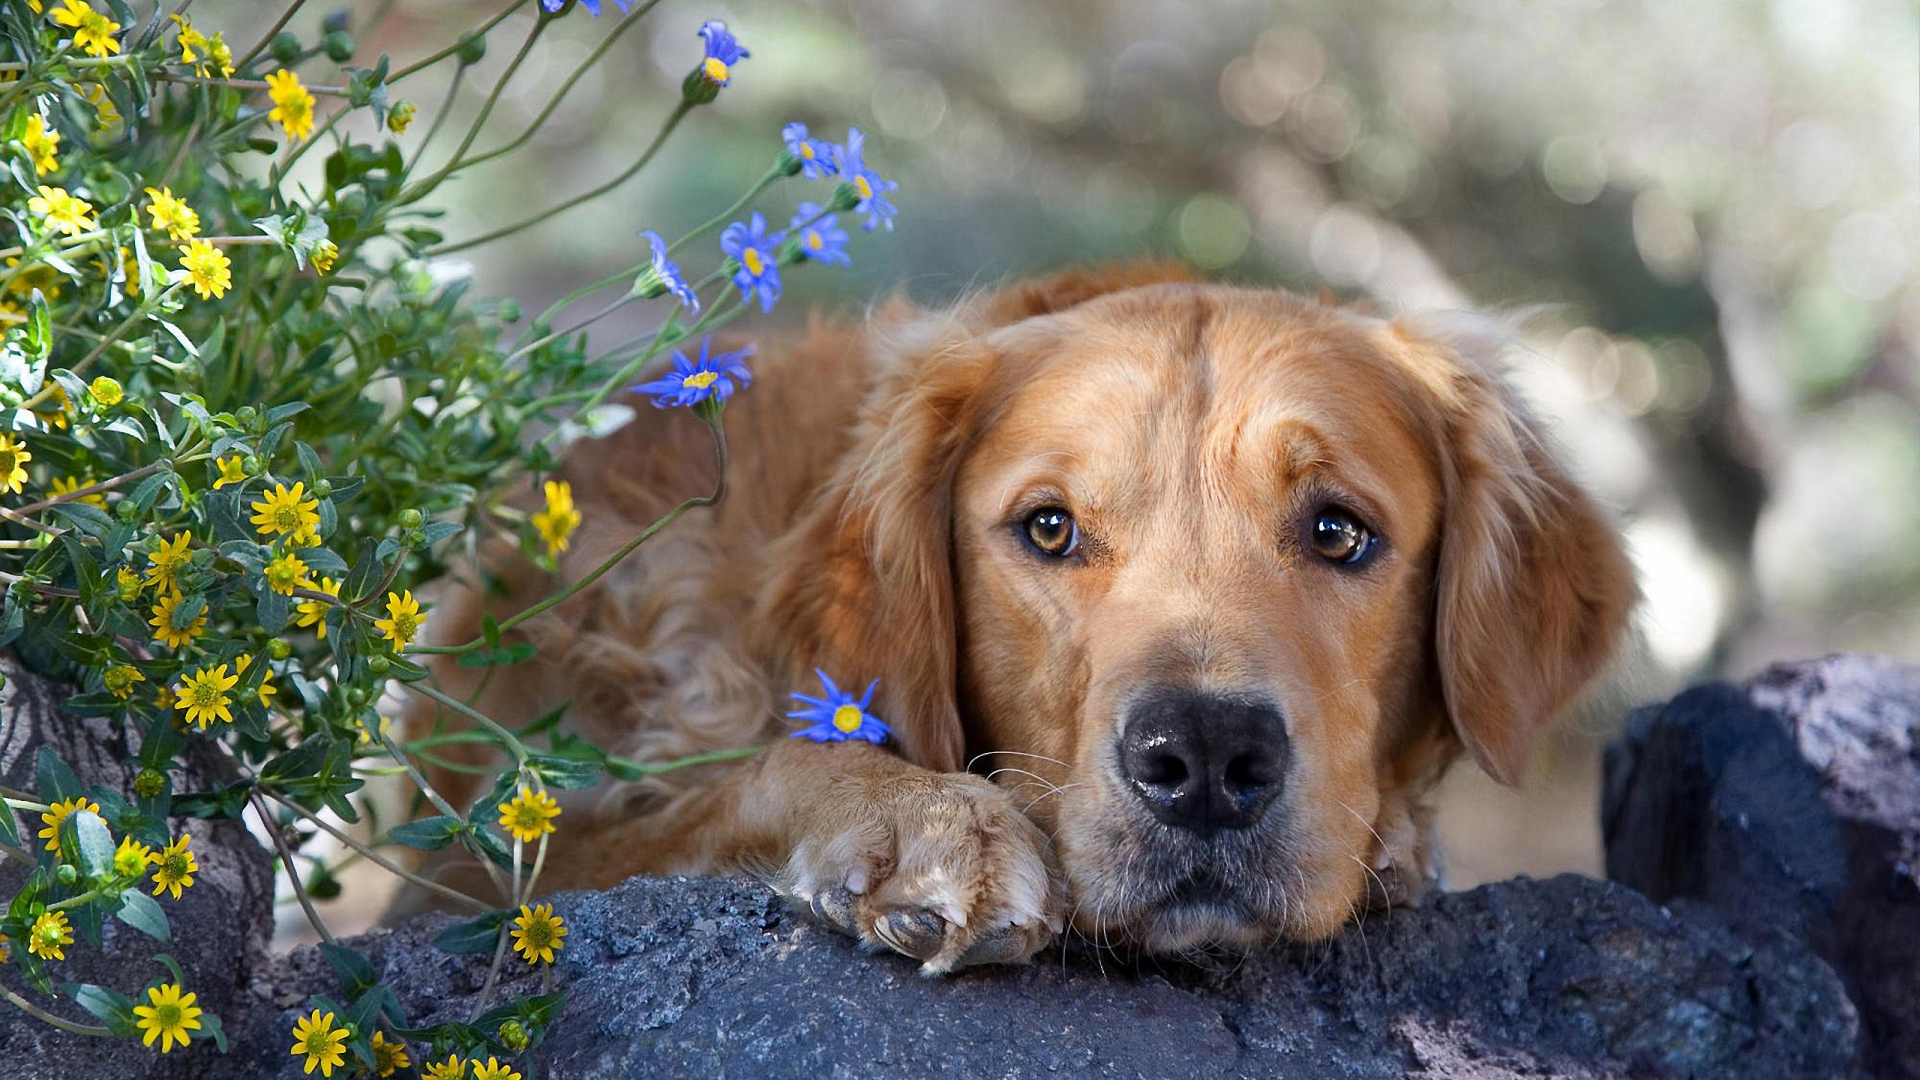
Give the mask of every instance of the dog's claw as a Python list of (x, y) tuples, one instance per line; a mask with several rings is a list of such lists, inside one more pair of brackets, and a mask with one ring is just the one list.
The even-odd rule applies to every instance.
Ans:
[(945, 942), (949, 923), (938, 914), (927, 909), (905, 909), (884, 914), (873, 922), (873, 931), (893, 949), (916, 959), (927, 960), (939, 954)]
[(816, 917), (850, 934), (858, 934), (857, 912), (854, 893), (844, 888), (829, 888), (816, 893), (808, 898), (809, 907)]

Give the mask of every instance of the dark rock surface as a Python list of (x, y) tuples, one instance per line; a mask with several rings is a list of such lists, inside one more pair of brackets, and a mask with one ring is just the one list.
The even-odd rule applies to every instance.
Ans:
[[(267, 962), (272, 926), (273, 873), (271, 856), (239, 821), (193, 821), (189, 828), (198, 867), (194, 882), (178, 899), (160, 897), (173, 938), (166, 944), (107, 919), (99, 951), (79, 941), (54, 968), (55, 981), (104, 984), (127, 994), (165, 971), (151, 957), (164, 952), (176, 958), (201, 1006), (222, 1016), (238, 1015), (248, 998), (251, 974)], [(0, 691), (0, 786), (35, 790), (38, 748), (52, 747), (85, 783), (131, 792), (138, 745), (106, 719), (77, 719), (58, 710), (68, 689), (25, 671), (10, 654), (0, 653), (0, 671), (7, 683)], [(131, 1080), (178, 1075), (184, 1053), (176, 1048), (169, 1061), (125, 1042), (67, 1034), (0, 1003), (0, 1078)], [(188, 771), (172, 776), (176, 791), (210, 786), (227, 775), (215, 749), (204, 741), (189, 752)], [(87, 1024), (97, 1022), (70, 1000), (49, 1001), (0, 966), (0, 984), (54, 1013)], [(25, 870), (11, 860), (0, 860), (0, 897), (12, 897), (25, 877)], [(14, 815), (24, 840), (36, 843), (40, 816), (23, 812)]]
[(1744, 932), (1783, 930), (1808, 942), (1841, 973), (1862, 1016), (1862, 1070), (1873, 1076), (1920, 1077), (1920, 668), (1877, 657), (1843, 655), (1771, 668), (1744, 685), (1717, 683), (1691, 689), (1665, 705), (1641, 709), (1608, 752), (1603, 813), (1609, 876), (1662, 901), (1683, 896), (1708, 904)]
[[(1716, 923), (1678, 916), (1617, 885), (1568, 876), (1501, 883), (1376, 917), (1321, 946), (1285, 947), (1202, 965), (1047, 952), (1035, 964), (925, 981), (905, 958), (863, 955), (851, 942), (791, 915), (760, 886), (729, 880), (636, 878), (606, 892), (562, 894), (555, 904), (573, 929), (554, 975), (570, 995), (565, 1014), (534, 1057), (554, 1077), (1041, 1077), (1572, 1077), (1842, 1077), (1853, 1052), (1855, 1017), (1832, 971), (1783, 937), (1747, 945)], [(431, 916), (358, 942), (424, 1021), (467, 1017), (484, 974), (484, 958), (439, 955), (427, 944), (450, 917)], [(325, 960), (305, 949), (284, 958), (257, 980), (253, 1025), (234, 1030), (249, 1051), (209, 1063), (208, 1079), (301, 1075), (284, 1044), (307, 993), (334, 991)], [(522, 993), (535, 989), (522, 963), (508, 961)]]

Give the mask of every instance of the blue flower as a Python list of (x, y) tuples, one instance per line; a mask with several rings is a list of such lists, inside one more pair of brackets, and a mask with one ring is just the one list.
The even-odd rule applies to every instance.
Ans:
[(647, 229), (639, 234), (648, 241), (652, 250), (651, 263), (637, 278), (632, 291), (635, 296), (648, 299), (669, 293), (684, 306), (691, 315), (698, 315), (700, 308), (698, 296), (685, 279), (678, 266), (667, 258), (667, 245), (657, 233)]
[(803, 123), (793, 122), (784, 126), (781, 133), (788, 154), (798, 163), (802, 175), (808, 179), (820, 179), (833, 175), (835, 170), (832, 145), (822, 140), (810, 138), (808, 126)]
[(717, 20), (707, 20), (697, 32), (705, 41), (705, 55), (699, 71), (705, 80), (715, 86), (729, 85), (731, 66), (750, 55), (728, 31), (724, 22)]
[(738, 262), (738, 268), (732, 279), (742, 292), (743, 300), (750, 303), (757, 292), (764, 312), (771, 311), (781, 292), (781, 284), (776, 253), (784, 233), (767, 234), (764, 216), (756, 211), (748, 223), (734, 222), (723, 231), (721, 243), (724, 253)]
[(835, 165), (845, 184), (851, 187), (858, 200), (852, 208), (855, 213), (868, 215), (863, 228), (870, 232), (883, 222), (890, 232), (898, 209), (883, 197), (884, 193), (898, 189), (897, 183), (886, 180), (864, 162), (863, 153), (864, 135), (856, 128), (850, 128), (846, 144), (834, 147)]
[(802, 202), (788, 228), (796, 233), (800, 254), (808, 260), (843, 266), (850, 265), (850, 257), (846, 249), (849, 237), (847, 232), (837, 226), (837, 215), (828, 214), (811, 224), (807, 223), (822, 211), (820, 206), (810, 202)]
[(852, 694), (840, 690), (824, 672), (815, 670), (828, 695), (824, 699), (798, 693), (789, 695), (796, 701), (805, 703), (808, 707), (788, 713), (789, 718), (810, 721), (811, 725), (791, 735), (821, 742), (861, 739), (877, 745), (891, 736), (891, 730), (881, 719), (866, 712), (879, 681), (875, 679), (856, 702)]
[[(585, 7), (590, 14), (597, 17), (601, 14), (601, 0), (580, 0), (581, 6)], [(566, 0), (542, 0), (543, 6), (549, 13), (557, 12), (566, 5)], [(622, 13), (627, 13), (631, 0), (615, 0)]]
[(733, 380), (737, 378), (742, 389), (751, 384), (751, 373), (742, 361), (754, 352), (751, 346), (733, 352), (713, 354), (711, 350), (711, 337), (702, 338), (698, 360), (689, 359), (684, 352), (676, 350), (673, 355), (673, 369), (658, 379), (631, 387), (632, 392), (653, 395), (652, 405), (657, 408), (695, 405), (710, 398), (725, 401), (734, 391)]

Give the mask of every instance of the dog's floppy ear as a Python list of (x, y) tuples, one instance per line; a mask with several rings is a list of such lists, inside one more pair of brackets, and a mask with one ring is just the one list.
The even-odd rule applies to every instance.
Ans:
[(1540, 431), (1493, 369), (1508, 340), (1494, 327), (1457, 318), (1415, 318), (1395, 324), (1422, 354), (1420, 363), (1440, 396), (1445, 486), (1437, 570), (1435, 619), (1436, 651), (1445, 706), (1453, 727), (1475, 760), (1497, 781), (1515, 783), (1527, 762), (1534, 734), (1606, 665), (1621, 639), (1638, 593), (1618, 529), (1553, 458)]

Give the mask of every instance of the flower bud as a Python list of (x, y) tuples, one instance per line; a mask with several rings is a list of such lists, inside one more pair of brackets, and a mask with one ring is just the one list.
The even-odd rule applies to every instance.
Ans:
[(130, 523), (138, 517), (139, 507), (131, 501), (121, 501), (116, 508), (116, 515), (121, 522)]
[(344, 32), (349, 30), (351, 25), (351, 12), (344, 8), (333, 11), (326, 15), (323, 21), (323, 30), (327, 32)]
[(461, 64), (470, 66), (479, 62), (486, 54), (486, 42), (483, 35), (474, 35), (470, 34), (462, 37), (456, 51), (456, 56)]
[(291, 653), (291, 644), (282, 638), (276, 637), (268, 641), (267, 648), (268, 654), (270, 658), (277, 661), (287, 659)]
[(388, 114), (387, 127), (395, 134), (403, 134), (416, 116), (417, 108), (411, 100), (402, 99), (393, 105)]
[(350, 688), (347, 693), (347, 700), (350, 705), (356, 708), (364, 706), (369, 699), (368, 691), (363, 687), (355, 686)]
[(256, 475), (260, 472), (262, 463), (256, 455), (249, 454), (243, 457), (242, 464), (243, 471), (249, 475)]
[(390, 670), (390, 662), (387, 657), (380, 655), (375, 655), (367, 658), (367, 665), (369, 672), (375, 675), (386, 675)]
[(327, 33), (323, 39), (323, 48), (329, 59), (339, 62), (344, 62), (352, 58), (356, 45), (352, 36), (342, 31), (333, 31)]
[(402, 510), (398, 516), (398, 522), (401, 527), (410, 529), (419, 527), (423, 521), (423, 515), (419, 509), (410, 507)]
[(166, 773), (151, 767), (140, 769), (135, 778), (133, 786), (136, 795), (142, 798), (155, 798), (164, 793), (168, 785)]
[(234, 411), (234, 416), (238, 424), (243, 427), (251, 427), (257, 415), (255, 408), (249, 405), (240, 407)]
[(499, 318), (504, 322), (510, 324), (518, 322), (522, 315), (522, 309), (520, 303), (515, 299), (507, 298), (500, 301), (497, 309)]
[(98, 376), (89, 384), (89, 390), (94, 399), (102, 406), (111, 407), (120, 403), (123, 398), (123, 386), (116, 380), (107, 376)]
[(682, 88), (683, 100), (690, 105), (702, 105), (710, 103), (716, 99), (719, 93), (720, 86), (708, 78), (703, 69), (697, 67), (689, 73), (683, 81)]
[(270, 51), (275, 60), (282, 65), (290, 65), (297, 60), (302, 50), (301, 43), (296, 35), (287, 31), (281, 31), (275, 35), (271, 42)]
[(54, 874), (55, 880), (63, 886), (71, 886), (75, 884), (78, 878), (78, 871), (72, 864), (62, 862), (56, 866)]
[(502, 1024), (498, 1031), (498, 1036), (502, 1044), (507, 1048), (517, 1053), (526, 1049), (530, 1043), (530, 1037), (524, 1026), (516, 1020), (509, 1019)]
[(330, 496), (333, 489), (329, 479), (322, 477), (314, 482), (311, 488), (312, 494), (318, 498), (326, 498)]

